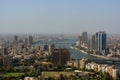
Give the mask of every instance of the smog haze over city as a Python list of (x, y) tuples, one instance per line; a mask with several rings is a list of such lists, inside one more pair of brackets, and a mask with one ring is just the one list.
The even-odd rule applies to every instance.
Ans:
[(30, 0), (0, 0), (0, 33), (6, 33), (4, 34), (11, 33), (47, 33), (52, 34), (61, 33), (70, 34), (68, 33), (78, 34), (82, 32), (82, 31), (86, 31), (90, 33), (93, 33), (99, 31), (106, 31), (107, 33), (111, 33), (120, 34), (119, 30), (120, 28), (120, 0), (76, 0), (34, 0), (36, 1)]
[(0, 0), (0, 80), (120, 80), (120, 0)]

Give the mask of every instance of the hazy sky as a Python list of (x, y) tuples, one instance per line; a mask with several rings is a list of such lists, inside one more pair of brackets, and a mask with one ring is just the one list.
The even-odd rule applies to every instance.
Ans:
[(108, 33), (120, 33), (120, 0), (0, 0), (0, 33), (43, 33), (81, 33), (82, 31), (93, 32), (101, 31), (105, 31)]

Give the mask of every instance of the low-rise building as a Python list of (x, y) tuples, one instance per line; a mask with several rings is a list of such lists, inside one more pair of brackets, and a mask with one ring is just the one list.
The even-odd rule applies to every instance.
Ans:
[(107, 72), (105, 73), (110, 73), (108, 74), (114, 78), (117, 78), (118, 76), (118, 69), (114, 67), (116, 66), (103, 65), (95, 63), (91, 62), (93, 63), (87, 63), (86, 65), (86, 69), (90, 70), (91, 69), (97, 72), (103, 71), (102, 72), (102, 73)]
[(79, 68), (84, 69), (85, 69), (85, 66), (87, 62), (87, 59), (83, 58), (82, 58), (79, 63), (80, 63)]
[(35, 77), (25, 77), (24, 80), (39, 80)]

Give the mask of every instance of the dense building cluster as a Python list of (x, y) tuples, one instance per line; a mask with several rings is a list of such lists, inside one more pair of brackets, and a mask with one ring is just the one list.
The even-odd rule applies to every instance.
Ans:
[[(3, 66), (11, 65), (14, 60), (15, 60), (19, 61), (17, 63), (18, 65), (16, 66), (20, 66), (22, 65), (24, 60), (34, 60), (32, 61), (38, 60), (42, 58), (46, 58), (48, 61), (62, 65), (66, 64), (66, 62), (70, 60), (70, 55), (68, 50), (64, 48), (65, 49), (60, 48), (56, 49), (54, 44), (37, 45), (34, 45), (33, 42), (33, 38), (30, 34), (28, 37), (23, 40), (18, 40), (18, 36), (15, 36), (13, 42), (10, 43), (10, 41), (8, 46), (8, 43), (5, 43), (0, 46), (0, 62), (1, 66), (0, 64), (1, 68)], [(29, 65), (25, 65), (27, 66), (31, 66), (31, 64), (27, 64)]]
[[(76, 61), (75, 60), (70, 58), (70, 54), (69, 49), (63, 48), (56, 48), (54, 44), (53, 43), (49, 43), (36, 45), (34, 42), (34, 38), (30, 35), (27, 36), (27, 37), (23, 39), (19, 39), (18, 36), (14, 36), (14, 40), (11, 42), (3, 41), (2, 45), (1, 43), (0, 46), (0, 79), (3, 80), (10, 80), (10, 78), (15, 79), (29, 80), (46, 79), (46, 80), (50, 79), (54, 80), (56, 79), (67, 80), (74, 79), (72, 80), (81, 79), (87, 79), (85, 80), (91, 79), (95, 79), (99, 78), (102, 79), (102, 75), (104, 75), (105, 72), (109, 74), (111, 77), (116, 79), (119, 78), (118, 74), (118, 70), (115, 66), (111, 66), (99, 64), (91, 62), (91, 64), (88, 60), (88, 59), (83, 58), (83, 59)], [(87, 32), (83, 32), (81, 37), (80, 35), (77, 42), (75, 48), (79, 49), (83, 49), (84, 51), (88, 51), (92, 53), (95, 53), (101, 55), (106, 55), (107, 51), (106, 44), (106, 33), (104, 32), (98, 32), (93, 35), (88, 42), (88, 39)], [(111, 78), (106, 76), (105, 78), (110, 79), (108, 78)], [(109, 46), (110, 48), (110, 45), (107, 45), (107, 47)], [(93, 70), (92, 72), (88, 70)], [(100, 73), (101, 71), (102, 73), (101, 75)]]
[(96, 33), (93, 35), (89, 37), (91, 38), (88, 38), (87, 33), (88, 32), (84, 32), (81, 34), (83, 35), (78, 37), (78, 41), (76, 43), (76, 48), (79, 49), (84, 50), (86, 52), (95, 54), (100, 55), (114, 57), (120, 57), (120, 44), (119, 40), (120, 40), (119, 36), (107, 36), (107, 34), (103, 31), (101, 31)]
[(88, 60), (84, 58), (80, 59), (82, 60), (76, 61), (68, 61), (67, 64), (68, 66), (75, 67), (86, 70), (94, 70), (96, 72), (100, 72), (105, 73), (105, 72), (109, 74), (111, 76), (115, 78), (118, 78), (118, 74), (119, 74), (118, 70), (114, 65), (110, 66), (106, 64), (99, 64), (92, 62), (88, 62)]
[(88, 51), (101, 55), (106, 55), (106, 33), (102, 31), (98, 32), (93, 35), (92, 36), (90, 39), (88, 39), (87, 32), (83, 32), (82, 34), (83, 35), (78, 37), (78, 41), (77, 41), (76, 45), (80, 50), (82, 48), (83, 49), (88, 52)]

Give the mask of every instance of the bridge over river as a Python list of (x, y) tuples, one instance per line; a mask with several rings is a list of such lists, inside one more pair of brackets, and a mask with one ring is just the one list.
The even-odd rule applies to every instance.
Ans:
[[(68, 49), (70, 53), (71, 59), (79, 60), (83, 58), (83, 57), (88, 59), (88, 61), (92, 62), (92, 61), (97, 63), (104, 64), (113, 65), (114, 64), (118, 66), (119, 68), (120, 66), (120, 59), (114, 58), (103, 57), (105, 58), (97, 57), (93, 56), (95, 55), (85, 54), (83, 53), (79, 50), (75, 50), (70, 48), (71, 44), (75, 43), (76, 41), (76, 39), (67, 39), (69, 40), (57, 41), (51, 42), (56, 45), (54, 46), (57, 48), (61, 47), (62, 48), (67, 48)], [(49, 44), (50, 42), (39, 41), (35, 43), (37, 44), (35, 45)]]

